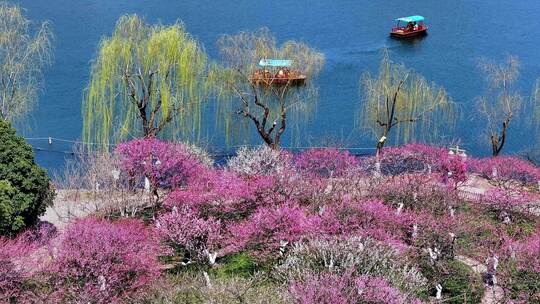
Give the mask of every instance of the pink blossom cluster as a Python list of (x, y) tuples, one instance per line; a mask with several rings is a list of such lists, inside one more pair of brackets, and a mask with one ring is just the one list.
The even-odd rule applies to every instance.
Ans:
[(221, 220), (233, 220), (244, 217), (257, 209), (258, 206), (265, 203), (268, 199), (266, 194), (270, 195), (275, 180), (269, 176), (264, 176), (244, 177), (232, 172), (216, 169), (204, 169), (198, 171), (196, 175), (188, 181), (186, 187), (179, 188), (173, 191), (165, 201), (164, 206), (169, 210), (176, 206), (188, 205), (196, 209), (203, 217), (212, 216)]
[(467, 178), (467, 162), (465, 158), (459, 155), (450, 154), (447, 149), (439, 147), (420, 144), (409, 144), (402, 146), (385, 148), (379, 158), (380, 165), (380, 169), (376, 168), (377, 159), (373, 157), (365, 159), (363, 167), (371, 171), (378, 170), (385, 175), (398, 175), (408, 173), (436, 174), (442, 181), (449, 184), (455, 188), (459, 183), (464, 182)]
[(330, 148), (324, 149), (312, 149), (301, 152), (294, 157), (294, 161), (295, 165), (301, 173), (324, 178), (337, 177), (343, 177), (350, 169), (359, 165), (358, 159), (347, 151), (340, 152), (338, 149)]
[(30, 280), (32, 276), (34, 265), (31, 255), (35, 253), (38, 248), (37, 243), (30, 240), (28, 236), (33, 232), (24, 232), (15, 239), (11, 239), (0, 237), (0, 302), (5, 303), (9, 303), (14, 301), (31, 302), (35, 297), (32, 290), (25, 288), (26, 282)]
[(495, 188), (488, 190), (481, 196), (479, 201), (480, 203), (489, 207), (496, 211), (503, 211), (509, 213), (514, 213), (516, 212), (524, 214), (531, 214), (540, 200), (540, 195), (536, 193), (518, 189), (506, 188)]
[(121, 166), (122, 170), (128, 177), (136, 185), (146, 178), (150, 181), (152, 189), (163, 188), (176, 188), (185, 184), (187, 180), (204, 167), (197, 156), (189, 151), (187, 147), (180, 143), (163, 142), (154, 138), (146, 138), (123, 143), (119, 144), (114, 152), (120, 156)]
[(377, 200), (369, 200), (365, 201), (344, 201), (327, 207), (318, 217), (318, 224), (317, 231), (326, 235), (340, 235), (344, 236), (357, 235), (368, 236), (392, 245), (398, 249), (402, 249), (406, 247), (405, 243), (414, 221), (412, 214), (404, 210), (400, 213), (395, 209)]
[[(137, 220), (110, 221), (91, 217), (73, 222), (57, 235), (52, 226), (45, 225), (14, 240), (0, 239), (0, 301), (9, 302), (14, 296), (36, 302), (47, 302), (43, 297), (54, 298), (61, 302), (121, 303), (138, 301), (160, 276), (159, 255), (178, 253), (192, 262), (208, 263), (218, 270), (226, 256), (238, 253), (249, 255), (259, 264), (273, 266), (296, 274), (283, 277), (296, 303), (420, 303), (412, 297), (422, 295), (437, 282), (428, 280), (414, 263), (424, 261), (433, 273), (445, 268), (444, 262), (453, 260), (457, 245), (471, 257), (482, 258), (495, 252), (508, 258), (501, 259), (502, 269), (513, 262), (520, 268), (538, 273), (540, 269), (538, 219), (534, 214), (539, 200), (538, 191), (533, 186), (539, 169), (525, 162), (510, 163), (510, 159), (465, 161), (462, 157), (449, 154), (445, 149), (417, 144), (385, 149), (380, 158), (380, 174), (373, 174), (375, 157), (359, 158), (336, 149), (307, 150), (296, 155), (261, 149), (254, 151), (245, 150), (225, 167), (206, 166), (183, 145), (150, 138), (120, 144), (116, 151), (121, 161), (121, 170), (136, 188), (147, 177), (154, 192), (165, 193), (163, 203), (152, 210), (150, 225)], [(458, 186), (467, 179), (467, 164), (490, 179), (503, 181), (475, 202), (462, 197)], [(515, 212), (528, 212), (522, 220), (503, 224), (493, 220), (492, 209), (513, 217)], [(42, 287), (28, 288), (30, 281)], [(508, 187), (508, 180), (513, 185), (517, 182), (520, 187)], [(435, 275), (433, 281), (444, 277)]]
[[(421, 237), (430, 230), (427, 223), (451, 223), (449, 206), (453, 205), (455, 194), (450, 188), (440, 187), (438, 178), (427, 175), (402, 175), (392, 179), (390, 183), (379, 187), (374, 198), (361, 194), (360, 181), (367, 177), (355, 169), (360, 167), (360, 161), (350, 154), (333, 149), (318, 149), (305, 151), (294, 157), (294, 166), (285, 170), (273, 171), (266, 167), (265, 172), (273, 172), (272, 175), (247, 174), (216, 168), (202, 168), (181, 187), (173, 191), (164, 202), (165, 209), (158, 218), (157, 225), (165, 239), (193, 253), (211, 249), (223, 254), (247, 250), (260, 259), (273, 259), (286, 252), (287, 246), (306, 237), (321, 236), (347, 236), (351, 235), (368, 236), (388, 243), (402, 250), (416, 242), (411, 238), (417, 236), (427, 245), (434, 237)], [(442, 150), (416, 145), (408, 148), (412, 151), (435, 157), (435, 152)], [(441, 235), (449, 235), (440, 224), (435, 227), (441, 226), (440, 230), (434, 230)], [(423, 211), (429, 211), (435, 218), (425, 215), (419, 215)], [(440, 243), (448, 238), (439, 237), (436, 241)], [(417, 183), (420, 176), (425, 186)], [(399, 206), (399, 202), (407, 201), (407, 205)], [(414, 193), (412, 187), (418, 187), (418, 193)], [(445, 204), (437, 209), (433, 206)], [(421, 227), (416, 232), (414, 226)], [(271, 163), (282, 164), (276, 160)]]
[(142, 222), (137, 220), (125, 220), (114, 222), (90, 217), (72, 222), (58, 235), (51, 238), (51, 234), (42, 230), (50, 231), (50, 226), (42, 226), (36, 231), (28, 231), (11, 240), (2, 238), (0, 242), (0, 301), (8, 303), (51, 303), (127, 303), (143, 296), (155, 279), (160, 276), (160, 264), (157, 257), (168, 252), (161, 246), (157, 235)]
[(169, 243), (179, 246), (186, 250), (191, 257), (196, 258), (201, 258), (206, 254), (219, 246), (220, 238), (220, 232), (221, 226), (220, 221), (211, 217), (204, 219), (197, 214), (197, 212), (187, 205), (177, 207), (173, 207), (173, 211), (160, 215), (156, 221), (157, 230), (162, 239)]
[(374, 183), (368, 195), (375, 198), (380, 199), (398, 208), (399, 204), (403, 204), (405, 208), (417, 211), (427, 212), (431, 214), (450, 214), (450, 209), (456, 207), (460, 200), (457, 192), (452, 187), (441, 187), (438, 177), (433, 175), (416, 173), (412, 174), (403, 174)]
[(540, 169), (529, 162), (515, 157), (499, 156), (498, 157), (478, 159), (470, 159), (469, 164), (471, 171), (479, 174), (485, 178), (492, 181), (497, 184), (503, 185), (509, 183), (517, 183), (526, 186), (530, 186), (537, 187), (540, 180)]
[(285, 248), (295, 242), (300, 240), (316, 228), (313, 224), (313, 217), (307, 214), (304, 209), (293, 203), (290, 204), (286, 203), (278, 206), (261, 207), (246, 220), (230, 226), (231, 238), (231, 244), (236, 251), (242, 251), (246, 250), (254, 252), (256, 256), (261, 256), (266, 258), (279, 257), (279, 253), (284, 252)]
[(146, 287), (150, 285), (160, 274), (158, 257), (163, 251), (155, 234), (140, 221), (136, 220), (125, 220), (114, 222), (93, 218), (85, 218), (69, 225), (51, 246), (52, 261), (47, 262), (44, 272), (53, 286), (53, 297), (63, 301), (103, 303), (111, 303), (126, 302), (142, 295)]
[(540, 230), (536, 230), (534, 234), (521, 240), (511, 240), (506, 244), (505, 248), (505, 252), (506, 257), (511, 259), (516, 262), (519, 269), (523, 269), (532, 271), (540, 275)]
[(383, 278), (364, 275), (356, 277), (352, 275), (353, 271), (348, 271), (341, 275), (330, 273), (311, 274), (305, 281), (297, 282), (292, 282), (289, 288), (290, 292), (297, 303), (302, 304), (313, 304), (317, 303), (326, 304), (382, 303), (390, 304), (423, 303), (417, 299), (409, 299), (396, 288), (392, 286)]

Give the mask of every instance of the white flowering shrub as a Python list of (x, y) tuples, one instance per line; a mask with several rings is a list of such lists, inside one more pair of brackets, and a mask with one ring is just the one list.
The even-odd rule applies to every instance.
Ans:
[(277, 277), (289, 281), (302, 281), (308, 276), (314, 273), (332, 272), (341, 273), (354, 269), (357, 275), (366, 275), (383, 278), (407, 295), (421, 295), (427, 292), (427, 282), (418, 269), (408, 264), (401, 255), (392, 248), (370, 238), (360, 237), (353, 237), (346, 239), (314, 240), (294, 244), (284, 261), (275, 268)]
[(184, 146), (190, 154), (194, 155), (199, 161), (201, 163), (207, 167), (211, 167), (213, 166), (215, 161), (214, 160), (212, 156), (204, 149), (194, 144), (185, 141)]
[(231, 171), (250, 176), (264, 174), (262, 175), (275, 174), (282, 174), (286, 169), (291, 167), (291, 155), (285, 151), (272, 149), (267, 146), (262, 146), (252, 149), (244, 146), (237, 151), (237, 155), (228, 161), (227, 166)]

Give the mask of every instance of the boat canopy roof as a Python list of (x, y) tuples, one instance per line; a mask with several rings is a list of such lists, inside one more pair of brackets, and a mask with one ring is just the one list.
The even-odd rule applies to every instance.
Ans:
[(260, 66), (263, 67), (289, 67), (291, 66), (293, 61), (291, 60), (270, 59), (269, 59), (261, 59), (259, 63)]
[(419, 22), (424, 21), (424, 17), (423, 16), (415, 15), (414, 16), (410, 16), (406, 17), (397, 18), (396, 21), (400, 21), (408, 23), (409, 22)]

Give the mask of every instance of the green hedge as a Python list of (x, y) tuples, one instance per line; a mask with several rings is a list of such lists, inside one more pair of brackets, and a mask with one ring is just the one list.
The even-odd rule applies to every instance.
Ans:
[(25, 228), (34, 224), (38, 221), (39, 216), (43, 214), (48, 206), (52, 205), (54, 197), (54, 191), (50, 185), (50, 181), (46, 174), (46, 172), (35, 163), (32, 147), (26, 143), (22, 137), (17, 136), (15, 130), (6, 122), (0, 120), (0, 235), (5, 235), (10, 236), (15, 234)]

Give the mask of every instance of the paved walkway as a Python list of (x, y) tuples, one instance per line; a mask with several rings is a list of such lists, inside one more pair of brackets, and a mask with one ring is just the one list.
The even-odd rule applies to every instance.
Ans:
[[(503, 291), (501, 287), (497, 286), (490, 287), (486, 285), (483, 297), (482, 296), (481, 304), (491, 304), (502, 303), (504, 296)], [(487, 271), (487, 267), (482, 263), (471, 258), (464, 256), (459, 255), (454, 258), (468, 266), (476, 273), (481, 276)]]

